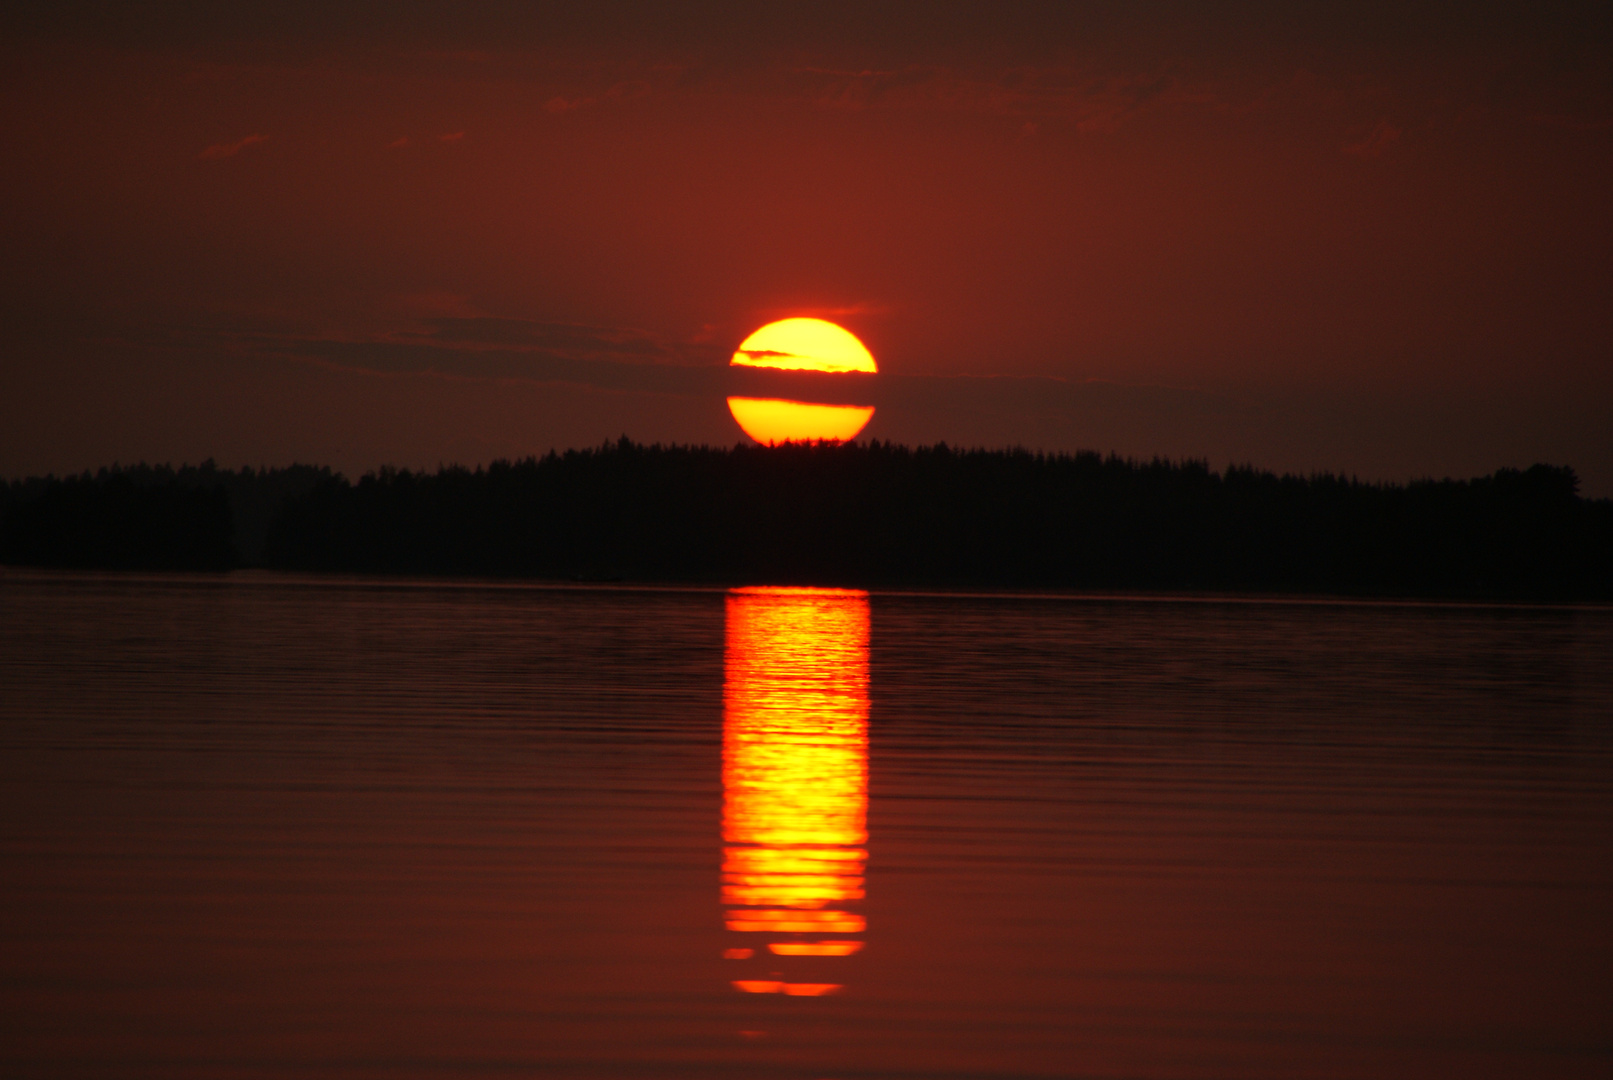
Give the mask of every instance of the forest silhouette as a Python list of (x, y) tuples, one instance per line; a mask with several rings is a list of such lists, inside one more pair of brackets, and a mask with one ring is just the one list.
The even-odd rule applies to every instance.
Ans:
[(1466, 480), (1367, 483), (1327, 473), (1300, 478), (1237, 465), (1218, 472), (1202, 461), (1135, 461), (1093, 453), (1059, 454), (864, 443), (764, 447), (644, 446), (625, 439), (596, 448), (431, 472), (384, 469), (352, 482), (328, 469), (305, 466), (266, 470), (144, 466), (13, 482), (0, 495), (0, 559), (15, 565), (216, 570), (240, 566), (322, 572), (525, 577), (557, 580), (1029, 589), (1298, 592), (1344, 595), (1561, 600), (1613, 599), (1613, 500), (1582, 499), (1571, 468), (1542, 465)]

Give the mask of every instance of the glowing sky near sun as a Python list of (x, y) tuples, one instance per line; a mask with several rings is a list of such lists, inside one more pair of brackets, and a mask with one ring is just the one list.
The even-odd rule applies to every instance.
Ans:
[(160, 1), (135, 7), (33, 4), (7, 22), (0, 189), (7, 362), (0, 364), (0, 475), (67, 471), (141, 459), (258, 465), (315, 460), (344, 470), (480, 462), (615, 439), (724, 444), (738, 438), (726, 396), (790, 400), (794, 392), (724, 388), (735, 346), (766, 323), (811, 316), (845, 327), (878, 358), (878, 399), (815, 402), (876, 408), (861, 437), (1193, 457), (1402, 480), (1550, 461), (1576, 465), (1590, 493), (1613, 494), (1613, 156), (1612, 25), (1597, 7), (1475, 5), (1458, 19), (1415, 3), (1239, 6), (925, 3), (521, 7), (468, 1), (449, 14), (351, 4), (184, 6)]

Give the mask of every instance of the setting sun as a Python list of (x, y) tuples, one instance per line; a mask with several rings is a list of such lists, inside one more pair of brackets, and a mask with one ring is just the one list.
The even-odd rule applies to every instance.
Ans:
[(734, 354), (731, 363), (737, 365), (829, 372), (877, 372), (877, 366), (872, 355), (856, 336), (836, 324), (821, 319), (798, 317), (770, 323), (757, 330), (744, 340)]
[(789, 400), (730, 397), (728, 403), (732, 414), (746, 434), (758, 442), (771, 445), (787, 441), (844, 441), (855, 437), (876, 411), (871, 407), (808, 404)]
[[(753, 332), (739, 345), (730, 362), (735, 366), (835, 374), (878, 372), (874, 357), (855, 335), (834, 323), (814, 318), (796, 317), (770, 323)], [(773, 398), (728, 397), (728, 404), (736, 421), (749, 437), (768, 445), (789, 441), (844, 441), (855, 437), (875, 414), (872, 406), (820, 404)]]

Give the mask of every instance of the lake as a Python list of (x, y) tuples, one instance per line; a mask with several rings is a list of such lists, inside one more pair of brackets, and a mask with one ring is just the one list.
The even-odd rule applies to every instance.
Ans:
[(1217, 598), (924, 595), (793, 589), (689, 590), (231, 575), (149, 577), (0, 571), (0, 1074), (92, 1077), (1242, 1077), (1609, 1076), (1613, 1050), (1613, 610)]

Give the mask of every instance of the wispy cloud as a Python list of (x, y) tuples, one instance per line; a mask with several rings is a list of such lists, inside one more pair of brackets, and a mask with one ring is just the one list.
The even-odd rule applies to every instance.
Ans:
[(568, 383), (612, 390), (637, 390), (659, 393), (715, 393), (721, 388), (717, 380), (726, 370), (727, 352), (699, 342), (670, 342), (634, 328), (543, 322), (472, 315), (431, 315), (409, 328), (371, 335), (333, 337), (292, 333), (248, 334), (235, 337), (236, 347), (263, 354), (303, 359), (350, 369), (386, 373), (432, 373), (452, 377)]
[(231, 142), (211, 144), (198, 155), (199, 159), (206, 160), (214, 160), (232, 157), (248, 147), (268, 141), (268, 136), (260, 134), (253, 134)]
[(1010, 118), (1022, 132), (1027, 124), (1063, 123), (1081, 132), (1114, 131), (1136, 114), (1161, 104), (1178, 103), (1219, 108), (1227, 105), (1208, 83), (1190, 78), (1169, 64), (1156, 64), (1141, 70), (1123, 71), (1082, 64), (1020, 65), (1011, 66), (920, 64), (886, 67), (853, 68), (802, 63), (764, 61), (742, 64), (578, 64), (543, 98), (543, 110), (558, 115), (632, 100), (648, 95), (738, 96), (837, 111), (962, 113)]
[(1613, 117), (1605, 116), (1583, 116), (1546, 112), (1532, 113), (1530, 119), (1536, 123), (1567, 130), (1583, 132), (1601, 132), (1613, 127)]
[[(549, 68), (538, 100), (547, 112), (558, 115), (596, 110), (645, 95), (696, 100), (736, 98), (839, 112), (960, 114), (1004, 119), (1023, 137), (1051, 137), (1063, 132), (1091, 135), (1119, 132), (1149, 113), (1170, 109), (1243, 116), (1272, 112), (1309, 111), (1319, 130), (1333, 130), (1343, 153), (1371, 159), (1389, 152), (1406, 134), (1442, 117), (1512, 114), (1567, 128), (1597, 133), (1613, 125), (1613, 103), (1604, 81), (1575, 71), (1557, 72), (1524, 64), (1488, 80), (1452, 60), (1414, 73), (1367, 71), (1347, 63), (1317, 70), (1274, 61), (1227, 66), (1162, 55), (1134, 63), (1096, 57), (1037, 63), (966, 62), (855, 66), (814, 63), (797, 58), (758, 58), (750, 62), (580, 62)], [(1392, 104), (1395, 121), (1383, 118)]]
[[(469, 315), (442, 315), (423, 319), (422, 328), (393, 336), (390, 340), (409, 343), (427, 343), (472, 349), (534, 351), (575, 359), (606, 360), (634, 363), (690, 363), (689, 349), (665, 342), (648, 333), (633, 328), (547, 322)], [(702, 361), (710, 361), (705, 347), (694, 349)]]
[(1342, 148), (1344, 153), (1365, 159), (1378, 158), (1398, 141), (1402, 134), (1402, 130), (1386, 120), (1380, 122), (1361, 140), (1348, 144)]
[(1019, 131), (1034, 135), (1042, 123), (1063, 123), (1080, 132), (1113, 132), (1142, 111), (1167, 103), (1222, 106), (1219, 95), (1168, 65), (1123, 74), (1074, 64), (1027, 64), (1005, 68), (912, 64), (898, 68), (841, 69), (802, 64), (788, 68), (753, 69), (744, 73), (683, 73), (682, 85), (693, 79), (706, 90), (736, 90), (836, 111), (928, 111), (1014, 118)]

